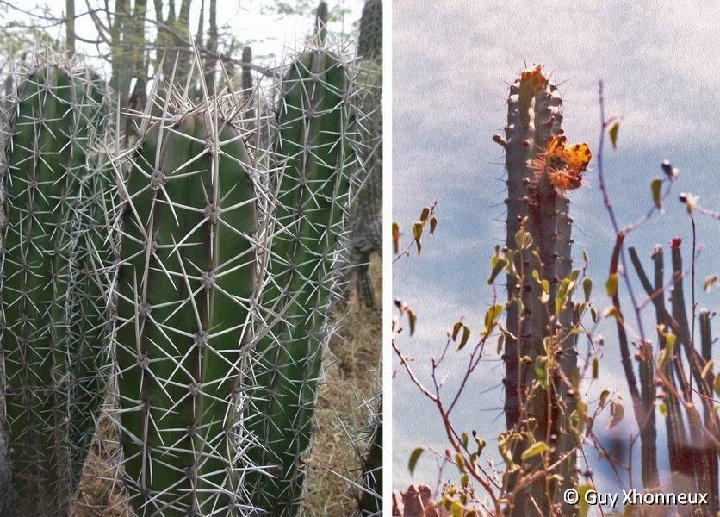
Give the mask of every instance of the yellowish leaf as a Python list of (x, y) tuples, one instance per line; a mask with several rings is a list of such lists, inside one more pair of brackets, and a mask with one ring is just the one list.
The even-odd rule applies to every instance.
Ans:
[(464, 326), (463, 325), (461, 341), (457, 348), (458, 351), (462, 349), (467, 343), (469, 339), (470, 335), (470, 330), (468, 327)]
[(614, 149), (618, 148), (617, 147), (617, 141), (619, 126), (619, 121), (615, 121), (612, 125), (609, 130), (609, 132), (611, 143)]
[(655, 178), (651, 183), (651, 190), (654, 204), (657, 209), (663, 208), (662, 207), (661, 188), (662, 184), (662, 180), (659, 178)]
[(544, 442), (538, 441), (526, 449), (523, 453), (521, 457), (522, 461), (526, 461), (531, 458), (541, 454), (549, 450), (549, 446)]
[(617, 293), (618, 283), (618, 273), (612, 273), (606, 282), (606, 286), (605, 284), (607, 295), (612, 298)]
[(413, 474), (416, 466), (417, 462), (425, 449), (422, 447), (418, 447), (413, 450), (410, 456), (408, 464), (408, 468), (411, 475)]
[(399, 251), (400, 227), (399, 227), (398, 223), (394, 222), (392, 224), (392, 230), (393, 250), (393, 254), (397, 254)]

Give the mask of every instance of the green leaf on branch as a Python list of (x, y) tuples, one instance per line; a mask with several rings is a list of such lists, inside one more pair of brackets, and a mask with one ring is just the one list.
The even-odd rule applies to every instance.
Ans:
[(520, 229), (515, 236), (515, 241), (518, 249), (522, 250), (527, 249), (532, 245), (533, 240), (531, 234), (523, 229)]
[(438, 222), (437, 217), (433, 216), (430, 220), (430, 235), (432, 235), (434, 234), (437, 227)]
[(548, 356), (537, 356), (534, 367), (535, 375), (543, 389), (547, 389), (548, 381), (547, 368)]
[(455, 463), (458, 469), (461, 473), (465, 473), (465, 464), (464, 459), (461, 453), (460, 452), (456, 452), (455, 457)]
[(542, 294), (539, 300), (543, 303), (547, 303), (550, 297), (550, 284), (548, 280), (547, 279), (543, 279), (541, 283), (542, 285)]
[(424, 208), (423, 209), (421, 213), (419, 221), (424, 223), (426, 221), (430, 214), (430, 208), (426, 208), (428, 207)]
[(611, 143), (614, 149), (618, 148), (617, 147), (617, 141), (619, 126), (619, 121), (617, 121), (610, 127), (609, 132)]
[(504, 258), (493, 257), (492, 263), (493, 267), (491, 274), (487, 281), (487, 284), (490, 285), (494, 282), (495, 278), (504, 270), (508, 263)]
[(562, 279), (562, 281), (557, 291), (555, 302), (555, 310), (556, 314), (560, 313), (563, 307), (568, 301), (568, 295), (574, 286), (574, 282), (568, 278)]
[(590, 298), (592, 291), (592, 280), (588, 277), (586, 277), (583, 281), (583, 287), (585, 299), (586, 302), (588, 302)]
[(462, 517), (464, 512), (464, 509), (461, 502), (457, 500), (454, 500), (452, 504), (451, 511), (452, 517)]
[(486, 338), (492, 331), (494, 327), (497, 317), (502, 313), (503, 309), (502, 305), (497, 304), (490, 307), (486, 313), (485, 318), (485, 330), (484, 334)]
[(673, 332), (669, 332), (664, 334), (664, 336), (666, 343), (666, 348), (668, 355), (668, 357), (672, 357), (674, 353), (674, 346), (676, 342), (676, 336)]
[(463, 326), (462, 333), (462, 335), (460, 343), (457, 348), (457, 351), (461, 350), (467, 343), (469, 339), (470, 335), (470, 330), (467, 326)]
[(410, 456), (408, 464), (408, 468), (411, 475), (413, 475), (417, 462), (425, 449), (422, 447), (418, 447), (413, 450)]
[(662, 209), (662, 201), (661, 192), (662, 180), (659, 178), (655, 178), (651, 183), (651, 190), (654, 204), (656, 209)]
[(606, 282), (606, 286), (605, 284), (607, 294), (610, 298), (616, 295), (618, 286), (618, 273), (612, 273)]
[(416, 243), (418, 254), (421, 254), (421, 238), (423, 230), (423, 226), (424, 226), (422, 222), (415, 222), (412, 228), (413, 234), (413, 238)]
[(457, 321), (453, 327), (453, 328), (451, 336), (453, 341), (455, 341), (457, 337), (458, 333), (463, 326), (463, 325), (462, 321)]
[(523, 453), (521, 457), (522, 461), (526, 461), (529, 459), (544, 453), (550, 450), (549, 446), (545, 442), (539, 441), (529, 447)]

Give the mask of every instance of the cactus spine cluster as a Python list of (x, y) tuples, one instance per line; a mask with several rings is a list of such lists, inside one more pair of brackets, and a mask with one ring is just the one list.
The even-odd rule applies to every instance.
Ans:
[(339, 292), (337, 269), (337, 241), (343, 238), (343, 219), (348, 198), (350, 162), (353, 158), (349, 148), (348, 76), (344, 65), (336, 56), (321, 48), (301, 54), (293, 63), (285, 78), (283, 96), (278, 109), (279, 136), (276, 143), (276, 153), (283, 157), (273, 181), (276, 192), (272, 244), (263, 299), (266, 333), (258, 344), (257, 387), (248, 426), (263, 446), (254, 456), (254, 464), (270, 467), (269, 475), (256, 478), (257, 487), (253, 489), (257, 506), (274, 515), (295, 514), (301, 495), (304, 472), (303, 461), (310, 449), (316, 392), (323, 351), (330, 335), (330, 326), (326, 318), (332, 295)]
[(234, 435), (235, 399), (241, 372), (241, 352), (249, 341), (248, 323), (256, 286), (256, 247), (253, 242), (257, 218), (248, 156), (239, 134), (210, 111), (200, 110), (182, 115), (178, 121), (163, 121), (149, 128), (128, 164), (127, 191), (123, 202), (121, 256), (117, 284), (117, 329), (114, 341), (120, 402), (119, 412), (126, 471), (132, 485), (132, 504), (139, 515), (234, 515), (239, 509), (239, 474), (235, 462), (239, 443)]
[[(528, 433), (539, 441), (553, 440), (553, 457), (558, 458), (565, 453), (570, 454), (562, 469), (564, 482), (572, 484), (574, 477), (573, 435), (568, 432), (567, 421), (574, 408), (574, 398), (568, 395), (567, 382), (561, 379), (557, 372), (562, 372), (570, 380), (575, 369), (576, 356), (573, 350), (574, 340), (568, 337), (573, 311), (568, 295), (556, 312), (556, 301), (564, 280), (569, 276), (571, 268), (571, 220), (568, 215), (568, 198), (543, 176), (538, 176), (534, 165), (540, 159), (552, 137), (562, 133), (562, 101), (555, 85), (550, 84), (539, 67), (522, 73), (510, 89), (505, 140), (495, 137), (505, 146), (508, 190), (506, 248), (514, 254), (514, 268), (507, 278), (508, 304), (506, 313), (508, 334), (503, 358), (506, 366), (505, 390), (506, 396), (505, 412), (507, 429), (512, 433), (512, 461), (518, 466), (523, 465), (522, 454), (532, 442), (527, 440)], [(544, 482), (534, 483), (511, 503), (513, 515), (527, 515), (530, 511), (530, 496), (543, 508), (548, 504)], [(558, 358), (555, 372), (543, 388), (534, 383), (536, 364), (546, 365), (549, 357)], [(513, 490), (516, 474), (512, 472), (507, 481), (507, 490)], [(543, 280), (547, 282), (549, 303), (543, 295)], [(533, 243), (523, 250), (523, 243)], [(536, 461), (527, 466), (534, 469)]]
[(95, 172), (92, 149), (102, 122), (102, 86), (96, 77), (72, 67), (46, 64), (37, 66), (19, 87), (16, 107), (6, 144), (6, 160), (2, 172), (2, 333), (0, 340), (5, 380), (5, 403), (10, 437), (8, 458), (21, 515), (63, 515), (78, 478), (95, 427), (93, 419), (104, 397), (104, 378), (95, 361), (103, 356), (104, 312), (102, 273), (95, 267), (95, 247), (101, 237), (102, 181)]

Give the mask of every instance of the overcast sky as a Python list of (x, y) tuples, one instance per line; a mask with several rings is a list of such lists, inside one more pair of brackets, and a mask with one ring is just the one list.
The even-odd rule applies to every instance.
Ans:
[[(419, 314), (416, 336), (399, 340), (402, 349), (415, 357), (415, 367), (426, 376), (430, 357), (439, 355), (446, 333), (461, 315), (472, 329), (480, 327), (490, 299), (486, 281), (494, 245), (504, 243), (505, 171), (503, 149), (491, 141), (494, 133), (504, 134), (507, 88), (526, 64), (542, 63), (563, 96), (565, 132), (571, 142), (588, 142), (595, 153), (599, 131), (597, 80), (604, 79), (607, 114), (622, 117), (618, 151), (605, 150), (605, 169), (609, 192), (623, 224), (640, 217), (652, 204), (649, 186), (665, 157), (682, 171), (665, 212), (628, 238), (626, 244), (636, 246), (647, 267), (654, 244), (666, 245), (675, 234), (683, 238), (684, 260), (689, 264), (690, 222), (676, 196), (682, 191), (697, 193), (703, 206), (720, 211), (719, 163), (720, 81), (720, 6), (708, 2), (701, 11), (684, 2), (576, 2), (447, 1), (430, 8), (421, 0), (405, 0), (393, 3), (393, 219), (407, 229), (426, 205), (437, 199), (439, 224), (436, 236), (425, 238), (423, 257), (398, 261), (394, 267), (394, 295), (407, 302)], [(433, 446), (442, 453), (446, 447), (436, 410), (411, 386), (403, 370), (394, 375), (394, 487), (403, 488), (414, 481), (434, 484), (439, 474), (432, 454), (424, 453), (412, 478), (407, 469), (409, 452), (417, 446)], [(595, 159), (586, 176), (589, 184), (571, 193), (575, 258), (586, 248), (591, 261), (590, 273), (601, 296), (614, 237), (598, 188)], [(475, 430), (490, 442), (489, 451), (497, 456), (497, 443), (490, 440), (504, 426), (503, 364), (490, 357), (476, 377), (457, 416), (459, 430)], [(718, 272), (720, 223), (698, 217), (698, 241), (705, 247), (698, 264), (698, 279)], [(601, 364), (601, 383), (584, 388), (589, 394), (604, 386), (626, 394), (613, 327), (602, 329), (609, 340)], [(720, 291), (697, 295), (701, 306), (720, 308)], [(445, 369), (450, 384), (464, 362), (459, 357)], [(629, 410), (619, 432), (627, 432), (635, 420)], [(603, 295), (593, 301), (605, 308), (610, 301)], [(653, 315), (648, 312), (646, 329), (654, 329)]]

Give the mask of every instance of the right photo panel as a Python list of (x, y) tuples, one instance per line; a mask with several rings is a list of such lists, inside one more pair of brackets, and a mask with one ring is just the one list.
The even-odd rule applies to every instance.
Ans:
[(718, 477), (720, 375), (716, 315), (720, 302), (720, 184), (717, 180), (720, 144), (715, 132), (720, 125), (718, 78), (720, 7), (665, 3), (535, 3), (447, 1), (431, 9), (418, 0), (392, 3), (393, 256), (392, 261), (392, 514), (398, 516), (717, 515), (720, 508)]

